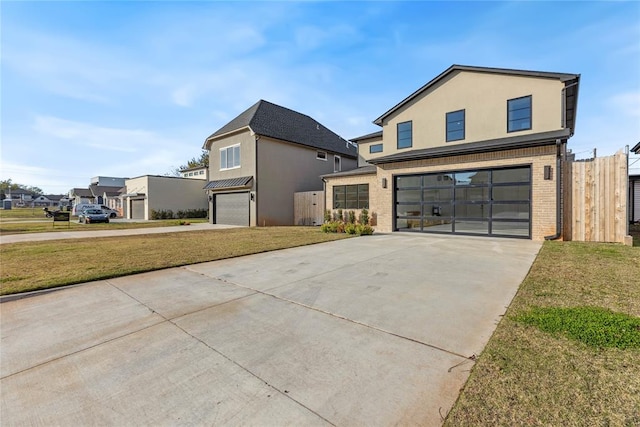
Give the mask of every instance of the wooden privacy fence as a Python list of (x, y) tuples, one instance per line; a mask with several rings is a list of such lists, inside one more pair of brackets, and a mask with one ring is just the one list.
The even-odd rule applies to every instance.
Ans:
[(311, 191), (307, 192), (302, 192), (294, 193), (294, 225), (321, 225), (324, 220), (324, 191)]
[(624, 243), (627, 232), (627, 190), (628, 180), (626, 155), (620, 151), (612, 156), (592, 159), (587, 161), (572, 162), (566, 163), (567, 169), (565, 177), (566, 192), (565, 209), (565, 239), (577, 241), (602, 242), (613, 242)]

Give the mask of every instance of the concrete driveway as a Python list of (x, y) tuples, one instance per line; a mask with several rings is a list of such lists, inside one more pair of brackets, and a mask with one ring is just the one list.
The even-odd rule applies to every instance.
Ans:
[(356, 238), (90, 283), (33, 297), (1, 303), (1, 425), (278, 425), (439, 425), (455, 401), (474, 363), (471, 357), (482, 351), (540, 248), (538, 241), (407, 234), (395, 234)]

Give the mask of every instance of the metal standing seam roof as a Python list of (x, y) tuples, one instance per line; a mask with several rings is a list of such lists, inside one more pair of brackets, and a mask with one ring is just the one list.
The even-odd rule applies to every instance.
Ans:
[(567, 103), (565, 112), (567, 124), (573, 134), (575, 126), (578, 92), (578, 85), (581, 74), (560, 73), (498, 68), (471, 66), (459, 65), (455, 64), (421, 87), (406, 98), (373, 121), (373, 123), (382, 126), (384, 120), (390, 115), (398, 110), (451, 73), (455, 71), (468, 71), (520, 76), (535, 77), (557, 79), (565, 83), (567, 90)]
[(229, 179), (217, 180), (208, 182), (203, 189), (208, 190), (216, 190), (225, 189), (240, 188), (247, 187), (254, 177), (248, 176), (246, 177), (235, 178)]
[(339, 172), (323, 175), (322, 174), (321, 178), (329, 178), (349, 176), (355, 176), (362, 175), (373, 174), (377, 173), (377, 167), (374, 165), (369, 165), (360, 167), (347, 171)]
[(349, 142), (324, 126), (311, 117), (287, 108), (266, 101), (260, 100), (214, 133), (206, 138), (203, 149), (206, 148), (209, 141), (226, 134), (244, 128), (249, 127), (255, 134), (298, 144), (350, 157), (357, 158), (357, 148)]

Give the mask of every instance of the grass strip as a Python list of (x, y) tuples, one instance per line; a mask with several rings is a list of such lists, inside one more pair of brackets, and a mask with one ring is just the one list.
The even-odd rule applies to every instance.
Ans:
[(322, 233), (318, 227), (266, 227), (200, 231), (83, 239), (74, 239), (39, 242), (26, 242), (0, 245), (2, 264), (0, 272), (0, 294), (3, 295), (50, 288), (173, 267), (228, 258), (287, 248), (331, 241), (349, 237), (345, 234)]
[[(620, 343), (612, 346), (604, 345), (592, 336), (574, 340), (564, 332), (570, 326), (602, 330), (607, 318), (629, 319), (631, 325), (636, 325), (640, 312), (640, 248), (620, 245), (571, 242), (545, 242), (529, 273), (483, 352), (479, 357), (458, 400), (446, 418), (445, 426), (513, 426), (517, 425), (546, 426), (550, 425), (575, 426), (597, 425), (620, 426), (640, 425), (640, 348)], [(546, 332), (538, 326), (548, 321), (556, 324)], [(532, 325), (520, 320), (530, 318)], [(615, 339), (610, 336), (604, 341)]]

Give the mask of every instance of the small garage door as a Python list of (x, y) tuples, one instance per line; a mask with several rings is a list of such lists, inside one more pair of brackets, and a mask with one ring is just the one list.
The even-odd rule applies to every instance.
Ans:
[(145, 202), (144, 204), (144, 199), (140, 199), (142, 200), (131, 200), (131, 214), (132, 214), (131, 218), (134, 219), (145, 219), (144, 210)]
[(215, 197), (215, 223), (220, 224), (245, 226), (249, 226), (249, 192), (242, 192), (238, 193), (218, 194)]

